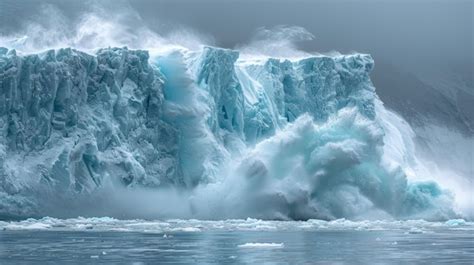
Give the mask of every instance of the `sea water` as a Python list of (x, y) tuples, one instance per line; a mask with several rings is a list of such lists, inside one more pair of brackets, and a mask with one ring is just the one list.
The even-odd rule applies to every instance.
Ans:
[(253, 219), (216, 221), (184, 220), (151, 221), (143, 220), (119, 220), (111, 218), (87, 218), (65, 219), (44, 218), (12, 222), (0, 222), (0, 264), (412, 264), (416, 263), (433, 264), (472, 264), (474, 259), (474, 224), (459, 219), (441, 223), (420, 221), (359, 221), (337, 220), (328, 222), (316, 220), (302, 221), (265, 221)]

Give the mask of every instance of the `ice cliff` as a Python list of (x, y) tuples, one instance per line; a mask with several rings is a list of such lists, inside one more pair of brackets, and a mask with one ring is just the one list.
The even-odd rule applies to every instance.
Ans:
[[(147, 51), (114, 48), (102, 49), (91, 55), (74, 49), (51, 50), (38, 54), (22, 55), (2, 47), (0, 52), (0, 217), (17, 217), (55, 215), (59, 210), (65, 216), (89, 213), (87, 208), (128, 191), (158, 193), (172, 190), (179, 199), (175, 207), (181, 208), (179, 217), (214, 218), (243, 218), (247, 217), (289, 219), (323, 218), (414, 218), (443, 219), (455, 216), (452, 195), (433, 182), (419, 180), (410, 126), (399, 117), (386, 109), (378, 98), (369, 76), (374, 64), (370, 55), (313, 56), (297, 59), (265, 58), (239, 59), (239, 51), (208, 47), (198, 51), (178, 50), (150, 57)], [(169, 217), (161, 211), (169, 204), (168, 197), (153, 200), (156, 217)], [(76, 211), (70, 209), (83, 200), (88, 206)], [(104, 194), (91, 202), (86, 199), (95, 194)], [(133, 208), (140, 208), (141, 200), (137, 198)], [(46, 205), (55, 205), (53, 214)], [(131, 209), (121, 208), (121, 214)]]

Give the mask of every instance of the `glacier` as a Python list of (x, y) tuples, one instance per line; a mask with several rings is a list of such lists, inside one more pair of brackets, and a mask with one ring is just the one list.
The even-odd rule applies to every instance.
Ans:
[(125, 48), (106, 48), (88, 53), (70, 48), (57, 49), (33, 54), (22, 54), (12, 49), (0, 48), (0, 218), (16, 218), (52, 216), (60, 217), (91, 216), (99, 214), (117, 217), (144, 217), (222, 219), (228, 218), (295, 219), (407, 219), (448, 220), (462, 215), (456, 208), (456, 194), (441, 187), (422, 171), (414, 150), (413, 129), (399, 116), (383, 106), (369, 77), (375, 63), (369, 54), (338, 55), (314, 55), (296, 58), (241, 57), (239, 51), (206, 46), (196, 50), (177, 48), (159, 54)]

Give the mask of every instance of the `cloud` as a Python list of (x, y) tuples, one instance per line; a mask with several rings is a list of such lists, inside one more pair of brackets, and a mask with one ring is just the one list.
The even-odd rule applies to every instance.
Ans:
[(315, 40), (315, 36), (303, 27), (297, 26), (278, 25), (270, 28), (262, 27), (258, 28), (248, 44), (238, 47), (244, 55), (259, 55), (277, 57), (295, 57), (308, 56), (307, 52), (301, 50), (297, 47), (298, 42)]

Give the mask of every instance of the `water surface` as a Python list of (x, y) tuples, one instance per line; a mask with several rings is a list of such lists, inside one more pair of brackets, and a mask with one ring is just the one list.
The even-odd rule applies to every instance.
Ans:
[(462, 222), (441, 223), (417, 222), (352, 222), (344, 220), (329, 222), (319, 221), (293, 222), (262, 221), (253, 219), (243, 220), (215, 221), (181, 220), (159, 221), (100, 219), (77, 219), (62, 220), (52, 219), (30, 220), (19, 222), (0, 222), (0, 264), (409, 264), (417, 263), (434, 264), (473, 264), (474, 256), (474, 245), (473, 224)]

